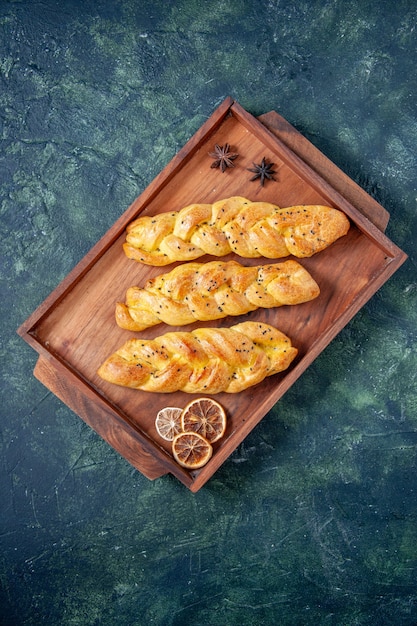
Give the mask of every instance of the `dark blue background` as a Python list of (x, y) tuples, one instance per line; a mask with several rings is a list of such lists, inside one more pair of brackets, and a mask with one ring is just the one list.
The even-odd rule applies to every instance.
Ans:
[[(121, 626), (206, 624), (212, 626), (417, 624), (417, 520), (416, 475), (417, 424), (416, 375), (417, 282), (416, 278), (417, 8), (412, 0), (215, 1), (53, 0), (0, 1), (0, 69), (1, 351), (2, 367), (0, 505), (0, 613), (2, 625)], [(410, 258), (346, 327), (198, 494), (193, 495), (170, 475), (152, 482), (141, 476), (32, 376), (37, 355), (16, 335), (16, 330), (229, 94), (255, 116), (275, 109), (391, 213), (387, 234)]]

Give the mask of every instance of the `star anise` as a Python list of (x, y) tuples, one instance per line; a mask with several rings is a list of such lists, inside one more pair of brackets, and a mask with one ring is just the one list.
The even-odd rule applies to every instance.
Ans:
[(267, 162), (265, 157), (263, 157), (261, 163), (257, 164), (253, 163), (254, 167), (252, 168), (248, 168), (248, 171), (254, 172), (254, 176), (249, 180), (253, 181), (259, 178), (260, 180), (260, 186), (263, 187), (266, 179), (277, 181), (273, 175), (277, 173), (272, 169), (276, 163)]
[(216, 160), (211, 164), (211, 168), (220, 168), (221, 172), (224, 173), (226, 169), (234, 167), (233, 161), (238, 157), (238, 153), (234, 153), (230, 151), (230, 146), (227, 142), (223, 147), (217, 144), (215, 145), (214, 152), (210, 152), (209, 156)]

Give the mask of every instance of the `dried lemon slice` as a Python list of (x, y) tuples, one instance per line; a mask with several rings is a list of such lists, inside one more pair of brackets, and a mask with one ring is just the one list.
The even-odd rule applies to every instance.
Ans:
[(174, 458), (180, 465), (188, 469), (194, 470), (203, 467), (211, 458), (213, 451), (211, 444), (202, 436), (200, 434), (193, 432), (183, 432), (176, 435), (173, 440), (172, 446), (172, 450)]
[(168, 441), (172, 441), (177, 434), (181, 432), (181, 419), (182, 409), (175, 407), (165, 407), (156, 414), (155, 426), (158, 433), (162, 438)]
[(203, 397), (190, 401), (183, 410), (181, 417), (181, 427), (184, 432), (194, 432), (199, 434), (206, 439), (209, 443), (213, 443), (218, 440), (224, 435), (226, 428), (226, 413), (223, 407), (216, 401), (207, 397)]

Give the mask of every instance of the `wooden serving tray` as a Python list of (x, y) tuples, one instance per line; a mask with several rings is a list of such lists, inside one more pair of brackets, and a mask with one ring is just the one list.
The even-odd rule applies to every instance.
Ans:
[[(387, 211), (344, 174), (277, 113), (271, 112), (256, 119), (228, 97), (172, 160), (65, 279), (18, 329), (20, 336), (39, 353), (34, 375), (136, 468), (151, 480), (170, 472), (194, 493), (201, 488), (255, 426), (337, 334), (408, 257), (383, 234), (389, 218)], [(215, 398), (224, 405), (228, 415), (228, 425), (225, 437), (216, 443), (212, 459), (201, 470), (189, 472), (178, 465), (172, 457), (169, 444), (158, 436), (154, 424), (157, 411), (166, 405), (183, 407), (193, 397), (186, 393), (156, 394), (123, 388), (105, 382), (96, 375), (98, 366), (133, 334), (119, 328), (114, 321), (115, 301), (124, 300), (126, 289), (132, 285), (141, 285), (149, 278), (172, 268), (153, 268), (128, 259), (122, 249), (127, 224), (138, 216), (179, 209), (193, 202), (208, 203), (234, 195), (272, 202), (283, 207), (299, 204), (329, 204), (344, 211), (351, 221), (350, 232), (323, 252), (301, 262), (321, 286), (321, 294), (315, 301), (295, 306), (257, 311), (241, 317), (191, 325), (178, 330), (187, 330), (202, 325), (229, 326), (245, 319), (262, 320), (277, 327), (289, 336), (299, 351), (298, 357), (286, 372), (268, 378), (260, 384), (238, 394), (217, 394)], [(210, 167), (213, 161), (208, 154), (216, 144), (228, 144), (239, 154), (234, 167), (223, 172)], [(249, 168), (264, 157), (275, 163), (276, 181), (268, 181), (262, 188), (257, 181), (251, 182)], [(149, 338), (165, 333), (169, 327), (162, 324), (140, 334)], [(263, 259), (237, 259), (244, 264), (263, 264)], [(232, 254), (222, 260), (235, 258)]]

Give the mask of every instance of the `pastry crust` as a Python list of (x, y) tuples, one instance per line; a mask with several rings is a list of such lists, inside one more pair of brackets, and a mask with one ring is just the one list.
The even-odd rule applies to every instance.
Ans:
[(302, 205), (285, 208), (266, 202), (253, 202), (243, 197), (235, 196), (210, 204), (192, 204), (174, 212), (139, 217), (128, 225), (124, 247), (125, 254), (130, 258), (148, 265), (162, 266), (179, 261), (191, 261), (206, 254), (221, 257), (233, 252), (242, 257), (249, 258), (263, 257), (277, 259), (292, 255), (299, 258), (309, 257), (326, 248), (349, 231), (350, 224), (348, 218), (339, 210), (324, 205)]
[(150, 340), (130, 339), (104, 362), (98, 370), (98, 376), (111, 383), (145, 391), (163, 393), (182, 391), (186, 393), (213, 394), (222, 392), (237, 393), (259, 383), (267, 377), (287, 369), (298, 353), (288, 337), (276, 328), (262, 322), (243, 322), (228, 328), (200, 328), (190, 332), (170, 332)]
[(235, 261), (214, 261), (206, 263), (189, 263), (178, 266), (169, 272), (147, 281), (143, 288), (131, 287), (127, 290), (125, 303), (117, 302), (115, 314), (117, 324), (122, 328), (133, 331), (140, 331), (163, 322), (172, 326), (181, 326), (198, 321), (216, 320), (229, 316), (238, 316), (257, 309), (299, 304), (316, 298), (320, 292), (319, 286), (307, 271), (296, 260), (288, 260), (281, 263), (250, 267), (245, 267)]

